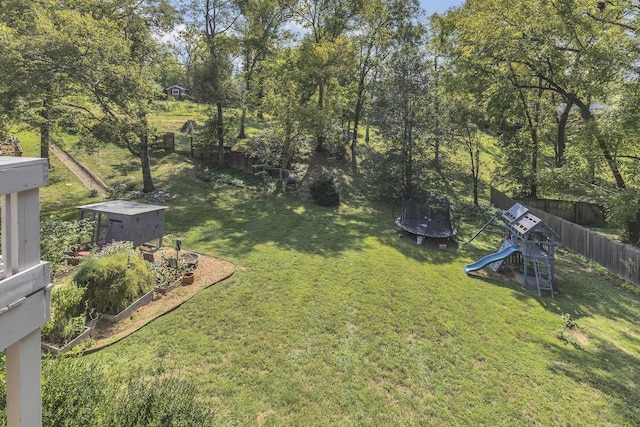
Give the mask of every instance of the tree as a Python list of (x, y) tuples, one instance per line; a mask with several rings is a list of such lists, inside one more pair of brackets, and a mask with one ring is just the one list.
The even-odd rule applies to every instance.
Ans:
[(362, 6), (362, 0), (301, 0), (296, 13), (297, 20), (308, 32), (303, 39), (301, 47), (303, 54), (301, 60), (308, 62), (303, 69), (307, 73), (309, 92), (301, 101), (306, 104), (315, 94), (317, 119), (314, 124), (317, 141), (316, 151), (323, 152), (327, 127), (334, 117), (332, 113), (323, 110), (330, 104), (326, 102), (326, 92), (331, 79), (339, 75), (338, 71), (352, 56), (347, 54), (350, 50), (348, 38), (343, 37), (351, 28)]
[(196, 0), (189, 3), (184, 11), (189, 17), (191, 30), (201, 35), (206, 51), (206, 56), (200, 59), (194, 73), (194, 96), (199, 100), (216, 107), (207, 111), (212, 111), (210, 121), (215, 122), (218, 143), (219, 163), (222, 167), (224, 160), (225, 133), (224, 128), (223, 108), (225, 103), (230, 97), (232, 64), (230, 58), (230, 54), (235, 47), (234, 30), (240, 16), (240, 10), (237, 2), (229, 0), (208, 0), (200, 1)]
[(425, 117), (425, 97), (430, 89), (429, 76), (424, 48), (426, 31), (422, 25), (409, 23), (403, 26), (398, 33), (393, 51), (386, 60), (374, 92), (375, 99), (372, 115), (373, 123), (378, 126), (380, 133), (389, 141), (391, 152), (395, 152), (398, 159), (399, 169), (398, 185), (405, 191), (413, 191), (416, 186), (415, 174), (417, 159), (424, 155), (424, 130), (423, 125)]
[(251, 104), (259, 109), (260, 117), (262, 117), (260, 106), (263, 95), (264, 84), (259, 80), (261, 75), (259, 71), (265, 61), (272, 55), (276, 54), (277, 44), (282, 39), (282, 29), (285, 23), (292, 18), (294, 1), (286, 0), (262, 0), (258, 1), (245, 2), (240, 5), (242, 16), (240, 27), (240, 41), (244, 83), (241, 121), (238, 138), (245, 138), (245, 124), (247, 104)]
[(598, 158), (608, 169), (616, 192), (625, 192), (628, 186), (623, 165), (617, 154), (619, 146), (600, 129), (601, 123), (592, 106), (594, 99), (602, 103), (612, 102), (612, 97), (625, 82), (637, 59), (637, 49), (633, 40), (634, 22), (638, 15), (628, 2), (605, 4), (600, 8), (595, 2), (567, 2), (487, 0), (467, 2), (464, 7), (448, 15), (455, 28), (454, 56), (460, 66), (457, 71), (466, 74), (472, 80), (481, 69), (484, 76), (495, 76), (495, 81), (509, 79), (512, 85), (522, 91), (528, 107), (532, 105), (532, 96), (548, 100), (562, 100), (564, 108), (554, 105), (554, 122), (558, 127), (555, 149), (555, 163), (562, 166), (565, 162), (566, 148), (566, 125), (573, 123), (569, 120), (572, 109), (576, 109), (582, 121), (581, 130), (587, 132), (584, 138), (573, 138), (574, 144), (582, 140), (588, 143), (572, 147), (583, 152), (585, 158), (597, 159), (591, 154), (594, 148), (598, 154)]
[(356, 147), (358, 140), (358, 132), (365, 106), (365, 102), (371, 81), (370, 75), (379, 65), (389, 53), (392, 34), (402, 23), (416, 17), (418, 9), (418, 1), (412, 1), (408, 2), (392, 0), (372, 0), (364, 1), (360, 12), (356, 19), (357, 25), (361, 30), (354, 35), (356, 50), (356, 83), (355, 98), (353, 110), (353, 130), (350, 147), (352, 168), (355, 173), (357, 169)]
[[(42, 157), (48, 157), (49, 143), (56, 125), (64, 123), (67, 129), (98, 137), (110, 137), (126, 146), (132, 153), (140, 158), (143, 174), (143, 191), (153, 191), (145, 135), (148, 129), (145, 117), (150, 101), (157, 95), (152, 69), (157, 57), (157, 44), (152, 36), (152, 29), (167, 26), (172, 17), (172, 11), (163, 0), (151, 0), (143, 2), (125, 1), (114, 4), (88, 0), (78, 3), (72, 8), (54, 3), (41, 4), (28, 2), (16, 8), (21, 12), (16, 15), (10, 10), (0, 15), (3, 20), (2, 35), (6, 42), (1, 48), (13, 70), (4, 84), (16, 87), (15, 96), (28, 106), (23, 111), (28, 112), (27, 121), (40, 128)], [(139, 148), (134, 147), (132, 135), (142, 139)]]
[(261, 67), (261, 75), (259, 79), (264, 82), (263, 105), (270, 113), (268, 124), (268, 130), (260, 136), (260, 140), (266, 138), (270, 140), (270, 150), (276, 154), (276, 158), (280, 161), (279, 167), (289, 170), (291, 162), (305, 141), (302, 130), (302, 124), (305, 120), (308, 113), (304, 107), (299, 101), (303, 87), (297, 78), (300, 74), (299, 65), (299, 49), (284, 48)]

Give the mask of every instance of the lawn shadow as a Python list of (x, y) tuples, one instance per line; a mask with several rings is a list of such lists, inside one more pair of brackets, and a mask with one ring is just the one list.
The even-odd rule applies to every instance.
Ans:
[[(514, 293), (514, 297), (524, 299), (535, 298), (543, 308), (560, 316), (568, 313), (574, 320), (595, 315), (614, 320), (623, 320), (633, 323), (637, 322), (640, 315), (637, 308), (640, 302), (638, 297), (618, 286), (608, 277), (601, 273), (589, 270), (576, 261), (562, 257), (556, 257), (554, 288), (553, 298), (548, 291), (542, 291), (542, 296), (538, 295), (535, 285), (523, 286), (512, 271), (503, 266), (499, 272), (493, 272), (489, 267), (473, 272), (468, 276), (503, 287), (505, 283), (513, 283), (509, 288), (522, 291)], [(531, 276), (531, 282), (535, 284), (535, 278)]]
[(640, 425), (640, 399), (639, 384), (635, 372), (640, 360), (628, 351), (614, 345), (610, 341), (598, 340), (591, 340), (584, 349), (577, 343), (566, 343), (558, 339), (557, 343), (541, 342), (539, 346), (545, 346), (553, 357), (549, 362), (548, 369), (558, 376), (564, 377), (577, 384), (587, 384), (607, 397), (608, 403), (614, 407), (617, 414), (627, 420), (629, 425)]
[[(280, 248), (328, 256), (336, 256), (345, 251), (363, 249), (367, 238), (374, 237), (384, 245), (394, 248), (405, 256), (421, 262), (440, 263), (454, 263), (460, 256), (475, 259), (485, 250), (469, 247), (452, 239), (444, 244), (432, 239), (417, 245), (415, 238), (403, 232), (396, 226), (388, 204), (326, 208), (298, 197), (295, 193), (265, 191), (266, 184), (255, 177), (235, 170), (218, 170), (216, 180), (204, 182), (192, 168), (178, 169), (167, 181), (160, 184), (171, 192), (175, 201), (166, 213), (168, 227), (166, 232), (181, 235), (191, 232), (196, 233), (195, 242), (210, 246), (214, 244), (230, 255), (241, 256), (252, 250), (256, 245), (271, 244)], [(608, 284), (608, 278), (595, 272), (586, 271), (586, 267), (571, 259), (557, 256), (555, 288), (558, 292), (554, 299), (546, 295), (539, 297), (535, 290), (524, 289), (516, 279), (501, 275), (497, 277), (487, 276), (480, 280), (521, 291), (514, 294), (517, 298), (535, 298), (546, 309), (559, 315), (570, 314), (575, 320), (585, 316), (598, 315), (613, 319), (637, 320), (636, 297)], [(198, 161), (193, 161), (194, 168), (198, 168)], [(464, 273), (462, 263), (459, 270)]]
[(214, 242), (228, 253), (238, 257), (252, 250), (257, 245), (272, 244), (281, 248), (329, 256), (333, 256), (347, 250), (361, 249), (365, 238), (376, 232), (376, 221), (371, 221), (367, 212), (361, 209), (348, 207), (340, 208), (327, 208), (299, 198), (294, 194), (275, 191), (255, 177), (232, 170), (221, 171), (211, 180), (203, 180), (203, 175), (188, 169), (178, 171), (161, 185), (173, 194), (166, 213), (167, 233), (182, 235), (197, 230), (196, 243), (210, 245)]
[(379, 235), (379, 240), (384, 244), (395, 249), (405, 257), (414, 259), (420, 262), (426, 262), (438, 264), (450, 263), (458, 257), (458, 251), (459, 245), (455, 238), (447, 239), (426, 238), (419, 244), (416, 236), (397, 227), (392, 220), (390, 223)]

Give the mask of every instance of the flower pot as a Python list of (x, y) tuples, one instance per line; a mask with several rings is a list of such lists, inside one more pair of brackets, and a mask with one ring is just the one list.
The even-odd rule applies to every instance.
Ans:
[(184, 286), (193, 284), (194, 282), (195, 277), (193, 272), (186, 272), (182, 277), (182, 283)]
[(180, 254), (180, 259), (186, 263), (188, 267), (189, 270), (195, 270), (197, 267), (199, 259), (200, 261), (201, 256), (200, 254), (192, 252), (188, 252), (181, 255)]

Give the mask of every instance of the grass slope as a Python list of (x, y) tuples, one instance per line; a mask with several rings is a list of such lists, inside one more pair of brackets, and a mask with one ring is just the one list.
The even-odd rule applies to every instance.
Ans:
[[(175, 195), (167, 212), (167, 232), (182, 239), (184, 247), (232, 261), (238, 270), (232, 278), (207, 290), (177, 310), (97, 356), (116, 379), (136, 375), (161, 376), (173, 371), (193, 380), (216, 409), (220, 424), (297, 425), (427, 424), (438, 425), (637, 425), (640, 419), (637, 383), (638, 341), (638, 300), (606, 282), (613, 280), (569, 258), (558, 260), (559, 296), (554, 300), (523, 289), (508, 277), (472, 278), (465, 276), (462, 266), (496, 248), (497, 243), (489, 238), (457, 250), (417, 247), (412, 240), (398, 238), (389, 207), (360, 203), (329, 210), (297, 199), (293, 194), (267, 194), (259, 184), (228, 176), (203, 183), (194, 179), (193, 166), (173, 154), (156, 159), (158, 181)], [(570, 314), (580, 329), (568, 330), (562, 314)]]
[[(567, 255), (557, 259), (558, 298), (540, 297), (504, 276), (466, 277), (462, 267), (499, 246), (495, 236), (483, 235), (472, 244), (446, 250), (416, 246), (413, 240), (398, 237), (390, 207), (350, 198), (338, 209), (320, 208), (293, 195), (267, 191), (270, 187), (232, 172), (208, 174), (198, 163), (176, 154), (155, 153), (152, 160), (155, 185), (173, 193), (166, 216), (166, 243), (179, 236), (185, 248), (233, 261), (237, 271), (229, 280), (207, 289), (178, 309), (112, 347), (84, 359), (101, 363), (115, 382), (134, 376), (155, 377), (177, 374), (196, 383), (203, 397), (216, 411), (219, 425), (640, 425), (638, 298), (615, 286), (618, 281)], [(106, 146), (83, 158), (108, 184), (140, 182), (135, 162), (124, 150)], [(71, 218), (73, 207), (84, 200), (74, 178), (66, 175), (54, 165), (52, 185), (42, 190), (43, 213), (61, 212)], [(464, 222), (461, 243), (483, 224)]]

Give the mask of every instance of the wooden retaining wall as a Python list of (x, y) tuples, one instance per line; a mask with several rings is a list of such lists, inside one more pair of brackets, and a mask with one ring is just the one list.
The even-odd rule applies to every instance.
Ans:
[[(559, 235), (558, 243), (569, 250), (584, 256), (622, 277), (630, 282), (640, 286), (640, 250), (633, 247), (615, 241), (583, 227), (523, 203), (532, 213), (540, 218)], [(499, 209), (507, 210), (517, 202), (492, 186), (491, 191), (491, 203)]]

